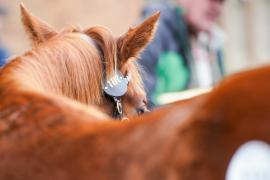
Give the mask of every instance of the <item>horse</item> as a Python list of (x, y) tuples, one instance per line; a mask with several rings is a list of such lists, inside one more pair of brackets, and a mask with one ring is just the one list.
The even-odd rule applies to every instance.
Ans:
[(96, 179), (102, 180), (109, 179), (128, 179), (179, 180), (217, 180), (224, 179), (230, 159), (239, 146), (250, 140), (258, 139), (270, 143), (270, 106), (269, 102), (270, 80), (270, 66), (243, 72), (227, 77), (210, 92), (191, 99), (170, 104), (146, 114), (136, 117), (131, 117), (129, 121), (111, 121), (109, 117), (101, 117), (97, 118), (95, 112), (90, 113), (76, 104), (71, 105), (63, 102), (62, 97), (58, 100), (27, 91), (14, 93), (8, 98), (1, 99), (0, 108), (0, 179), (19, 180), (26, 180), (30, 179), (41, 180), (49, 179), (64, 180), (79, 179), (77, 180)]
[[(49, 101), (43, 102), (35, 106), (27, 103), (27, 109), (22, 110), (13, 115), (36, 112), (33, 118), (26, 119), (19, 118), (17, 122), (0, 120), (0, 179), (19, 180), (33, 179), (40, 180), (50, 179), (63, 180), (110, 179), (115, 180), (124, 179), (150, 179), (157, 180), (165, 179), (172, 180), (176, 179), (185, 180), (201, 179), (206, 180), (216, 180), (225, 179), (226, 171), (231, 158), (238, 147), (250, 140), (258, 139), (270, 143), (270, 108), (268, 95), (270, 90), (270, 66), (265, 67), (236, 74), (226, 78), (210, 92), (191, 99), (170, 104), (139, 117), (132, 117), (129, 122), (113, 121), (90, 121), (96, 117), (74, 115), (67, 118), (58, 117), (58, 111), (51, 107), (49, 113), (55, 114), (55, 118), (40, 117), (43, 113), (38, 109), (54, 105)], [(13, 101), (22, 102), (26, 101), (24, 97)], [(17, 107), (11, 104), (10, 111)]]
[(62, 104), (78, 109), (82, 109), (103, 118), (106, 115), (120, 119), (138, 114), (142, 114), (147, 111), (147, 105), (146, 95), (142, 83), (138, 65), (135, 60), (138, 59), (140, 53), (151, 39), (156, 29), (159, 13), (153, 15), (137, 26), (133, 28), (119, 37), (115, 37), (109, 29), (101, 26), (92, 27), (84, 30), (74, 27), (65, 28), (59, 32), (45, 22), (35, 16), (21, 4), (21, 11), (22, 21), (32, 43), (32, 49), (21, 56), (14, 59), (0, 71), (0, 94), (2, 103), (6, 98), (8, 103), (9, 99), (24, 96), (30, 96), (38, 98), (42, 98)]

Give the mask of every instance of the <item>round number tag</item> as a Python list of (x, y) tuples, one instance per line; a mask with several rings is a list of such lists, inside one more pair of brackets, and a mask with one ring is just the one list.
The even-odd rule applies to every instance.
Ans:
[(109, 95), (113, 97), (120, 97), (124, 95), (127, 91), (127, 86), (129, 82), (129, 77), (123, 77), (122, 73), (118, 71), (110, 78), (104, 83), (103, 88), (104, 92)]

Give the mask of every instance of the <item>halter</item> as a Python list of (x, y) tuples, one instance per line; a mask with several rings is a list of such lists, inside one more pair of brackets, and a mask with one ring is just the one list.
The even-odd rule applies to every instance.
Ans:
[[(131, 79), (130, 75), (128, 75), (124, 77), (122, 73), (116, 68), (116, 64), (115, 66), (115, 70), (113, 75), (109, 78), (107, 78), (103, 77), (102, 88), (105, 93), (110, 100), (115, 104), (113, 114), (112, 113), (113, 118), (121, 120), (122, 118), (123, 120), (123, 110), (122, 105), (121, 98), (127, 91), (127, 86)], [(89, 44), (95, 46), (101, 53), (101, 49), (95, 41), (90, 37), (84, 34), (80, 33), (80, 38), (85, 41)], [(105, 64), (103, 61), (103, 68), (104, 72), (106, 69)]]
[(123, 111), (122, 107), (121, 98), (127, 91), (127, 87), (129, 82), (130, 82), (130, 76), (128, 75), (125, 77), (123, 76), (121, 72), (117, 70), (111, 78), (103, 83), (103, 91), (114, 101), (115, 105), (113, 116), (114, 118), (118, 119), (122, 119), (123, 117)]

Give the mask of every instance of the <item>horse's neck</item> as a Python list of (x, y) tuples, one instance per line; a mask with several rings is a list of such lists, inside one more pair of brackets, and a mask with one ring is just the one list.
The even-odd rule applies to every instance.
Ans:
[[(139, 158), (145, 157), (150, 162), (145, 169), (144, 173), (151, 172), (151, 168), (155, 169), (160, 172), (159, 176), (168, 178), (172, 176), (182, 180), (195, 179), (210, 180), (225, 179), (227, 168), (233, 155), (240, 146), (248, 141), (256, 139), (270, 143), (270, 112), (269, 95), (270, 85), (269, 74), (270, 68), (264, 73), (247, 73), (239, 76), (235, 76), (223, 83), (211, 93), (205, 96), (200, 97), (190, 101), (169, 106), (165, 109), (151, 114), (147, 119), (151, 119), (147, 123), (143, 122), (134, 127), (137, 130), (131, 131), (127, 134), (122, 134), (122, 136), (127, 138), (125, 143), (129, 152), (137, 154)], [(132, 150), (128, 147), (140, 147), (144, 150)], [(132, 173), (132, 168), (127, 166), (126, 171)], [(141, 139), (136, 142), (132, 139)], [(122, 144), (125, 141), (121, 139)], [(132, 159), (130, 163), (132, 166)]]
[[(177, 168), (180, 179), (225, 179), (226, 170), (231, 159), (236, 150), (245, 142), (256, 139), (270, 143), (270, 116), (269, 93), (270, 87), (269, 72), (261, 73), (258, 70), (258, 73), (247, 73), (243, 75), (237, 76), (222, 84), (201, 103), (191, 114), (185, 121), (185, 123), (179, 123), (178, 128), (178, 137), (176, 141), (177, 146), (171, 158), (176, 159), (174, 166)], [(170, 112), (170, 114), (177, 114), (177, 110), (174, 112)]]
[(88, 53), (83, 54), (75, 48), (73, 48), (74, 53), (68, 52), (68, 51), (64, 53), (60, 52), (54, 56), (54, 53), (43, 53), (43, 49), (39, 49), (39, 52), (34, 53), (30, 53), (26, 56), (16, 59), (14, 63), (14, 67), (10, 66), (12, 79), (16, 82), (18, 88), (45, 93), (60, 95), (73, 99), (86, 104), (94, 104), (99, 102), (101, 97), (100, 90), (101, 77), (100, 72), (101, 66), (99, 60), (97, 60), (98, 56), (95, 56), (95, 54)]
[[(86, 124), (74, 118), (74, 122), (83, 123), (79, 128), (68, 123), (69, 128), (57, 128), (53, 127), (52, 131), (60, 132), (51, 134), (43, 133), (33, 137), (39, 138), (43, 136), (51, 143), (49, 147), (47, 143), (26, 144), (23, 149), (17, 149), (17, 143), (11, 140), (16, 148), (15, 156), (8, 151), (6, 153), (10, 159), (3, 158), (0, 176), (7, 172), (13, 172), (18, 169), (22, 172), (20, 178), (29, 175), (28, 167), (39, 167), (40, 157), (53, 157), (46, 160), (46, 166), (41, 165), (45, 176), (56, 177), (50, 170), (54, 169), (56, 173), (63, 172), (65, 178), (75, 174), (77, 179), (89, 178), (98, 179), (177, 179), (188, 180), (192, 179), (211, 180), (224, 179), (229, 161), (236, 149), (244, 142), (254, 139), (260, 139), (270, 143), (270, 108), (269, 101), (270, 81), (269, 77), (270, 67), (266, 73), (250, 73), (250, 75), (231, 78), (207, 96), (184, 103), (171, 106), (151, 113), (143, 118), (145, 120), (127, 123), (116, 123), (109, 122), (103, 123), (99, 126)], [(60, 131), (70, 130), (72, 132), (82, 132), (82, 127), (89, 127), (96, 130), (92, 132), (85, 130), (83, 135), (74, 139)], [(50, 118), (42, 119), (41, 123), (49, 124)], [(25, 158), (29, 161), (25, 168)], [(64, 124), (56, 123), (59, 127)], [(42, 125), (34, 128), (42, 128)], [(8, 161), (10, 166), (6, 166)], [(14, 166), (15, 159), (17, 164)], [(43, 131), (35, 131), (39, 133)]]

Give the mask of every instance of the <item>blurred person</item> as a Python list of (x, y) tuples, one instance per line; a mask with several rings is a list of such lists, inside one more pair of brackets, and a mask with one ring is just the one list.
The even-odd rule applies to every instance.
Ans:
[[(9, 58), (9, 52), (2, 42), (0, 40), (0, 67), (3, 66), (7, 61), (8, 56)], [(5, 16), (7, 13), (6, 9), (4, 9), (6, 8), (0, 5), (0, 16)], [(1, 27), (1, 23), (0, 21), (0, 25)]]
[(5, 48), (0, 42), (0, 67), (1, 67), (7, 63), (7, 60), (9, 56), (9, 53), (7, 49), (6, 50), (6, 46)]
[(139, 62), (145, 72), (144, 79), (145, 88), (148, 94), (149, 106), (152, 107), (158, 104), (158, 97), (163, 93), (180, 91), (191, 88), (206, 87), (212, 86), (216, 82), (223, 77), (224, 74), (222, 49), (223, 45), (224, 35), (222, 31), (214, 24), (221, 13), (224, 0), (174, 0), (172, 4), (165, 1), (149, 3), (143, 10), (142, 15), (144, 17), (148, 16), (156, 11), (160, 11), (161, 15), (157, 32), (153, 40), (142, 54)]

